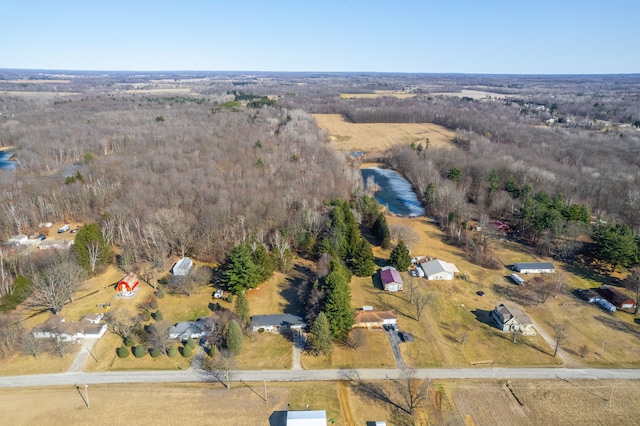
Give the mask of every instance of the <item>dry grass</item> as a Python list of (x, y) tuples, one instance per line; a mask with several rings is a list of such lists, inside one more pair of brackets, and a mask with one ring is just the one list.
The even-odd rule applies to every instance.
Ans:
[(511, 387), (523, 404), (518, 403), (503, 381), (471, 381), (445, 382), (445, 386), (453, 396), (456, 410), (462, 418), (469, 417), (476, 425), (522, 425), (599, 424), (637, 424), (637, 417), (632, 408), (640, 396), (640, 381), (617, 381), (615, 387), (611, 404), (607, 404), (612, 388), (612, 382), (603, 380), (597, 381), (533, 380), (510, 380)]
[(252, 333), (250, 338), (245, 338), (242, 353), (236, 357), (236, 361), (240, 369), (256, 370), (265, 369), (291, 369), (292, 365), (293, 349), (293, 345), (291, 341), (280, 334), (264, 333)]
[(35, 80), (27, 79), (21, 79), (19, 80), (8, 80), (4, 81), (7, 83), (20, 84), (31, 84), (35, 85), (46, 84), (68, 84), (72, 81), (68, 80), (55, 80), (39, 79)]
[(365, 337), (363, 345), (356, 349), (349, 348), (342, 344), (338, 343), (334, 346), (333, 352), (329, 355), (321, 355), (317, 356), (309, 354), (303, 354), (301, 357), (301, 363), (304, 369), (353, 368), (396, 368), (395, 360), (386, 333), (381, 330), (365, 330), (364, 337)]
[(22, 97), (35, 98), (40, 98), (49, 99), (61, 96), (66, 96), (79, 95), (79, 92), (58, 92), (60, 91), (52, 92), (43, 92), (39, 91), (35, 92), (23, 91), (12, 91), (0, 90), (0, 94), (8, 96)]
[(318, 126), (327, 131), (331, 138), (332, 142), (338, 150), (348, 152), (361, 150), (366, 152), (377, 151), (383, 151), (397, 145), (409, 145), (413, 142), (424, 142), (428, 138), (431, 146), (453, 148), (452, 140), (455, 133), (441, 126), (428, 123), (351, 123), (345, 121), (340, 114), (315, 114)]
[(365, 98), (372, 99), (370, 98), (390, 97), (394, 97), (400, 99), (405, 99), (415, 97), (416, 95), (411, 93), (395, 91), (376, 90), (374, 93), (360, 93), (356, 94), (354, 93), (344, 93), (340, 94), (340, 98), (347, 99)]
[[(336, 424), (343, 424), (339, 400), (334, 383), (273, 383), (268, 385), (268, 402), (264, 401), (262, 383), (233, 384), (229, 391), (219, 384), (166, 384), (91, 385), (88, 389), (91, 409), (87, 408), (83, 399), (84, 389), (80, 392), (72, 386), (64, 387), (9, 389), (0, 389), (0, 414), (4, 424), (23, 424), (108, 425), (133, 423), (142, 425), (179, 424), (187, 421), (192, 424), (240, 425), (261, 425), (280, 424), (289, 403), (292, 410), (304, 410), (309, 403), (309, 409), (325, 409), (329, 418), (336, 418)], [(157, 400), (161, 394), (161, 403)]]

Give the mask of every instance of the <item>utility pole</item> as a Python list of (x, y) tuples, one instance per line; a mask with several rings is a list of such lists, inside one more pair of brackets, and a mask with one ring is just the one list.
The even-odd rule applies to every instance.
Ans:
[(88, 384), (85, 384), (84, 386), (85, 390), (86, 402), (87, 408), (90, 408), (90, 406), (88, 392)]
[(265, 397), (264, 398), (265, 402), (267, 402), (267, 392), (266, 379), (262, 379), (264, 380), (264, 393)]
[(600, 358), (602, 358), (605, 345), (606, 341), (606, 339), (603, 339), (603, 340), (600, 353)]
[(616, 382), (613, 382), (612, 385), (608, 401), (607, 402), (608, 405), (611, 405), (612, 397), (616, 384)]

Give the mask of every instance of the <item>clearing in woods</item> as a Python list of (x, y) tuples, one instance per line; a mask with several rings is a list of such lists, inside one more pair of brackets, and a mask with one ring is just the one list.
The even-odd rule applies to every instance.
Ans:
[(456, 133), (439, 125), (428, 123), (351, 123), (347, 121), (339, 114), (313, 114), (319, 127), (328, 132), (334, 145), (339, 151), (348, 152), (359, 150), (367, 152), (378, 151), (383, 151), (397, 145), (409, 145), (414, 142), (425, 144), (428, 138), (429, 146), (454, 148), (452, 141)]

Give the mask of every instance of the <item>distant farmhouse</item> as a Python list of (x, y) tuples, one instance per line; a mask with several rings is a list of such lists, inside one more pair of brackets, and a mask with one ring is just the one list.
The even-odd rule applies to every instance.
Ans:
[(456, 274), (460, 272), (454, 264), (443, 261), (438, 259), (435, 259), (430, 261), (422, 263), (420, 266), (424, 272), (425, 276), (427, 280), (453, 280)]
[(520, 262), (518, 263), (514, 263), (513, 268), (517, 272), (529, 274), (530, 273), (555, 273), (555, 268), (552, 263), (544, 262)]
[(499, 304), (491, 313), (491, 317), (499, 329), (504, 332), (510, 332), (517, 331), (522, 333), (523, 335), (532, 336), (536, 335), (535, 329), (531, 320), (524, 312), (517, 308), (513, 307), (508, 307), (503, 304)]
[(390, 266), (384, 266), (380, 271), (380, 276), (383, 287), (385, 291), (395, 292), (403, 290), (403, 281), (398, 271), (394, 267)]

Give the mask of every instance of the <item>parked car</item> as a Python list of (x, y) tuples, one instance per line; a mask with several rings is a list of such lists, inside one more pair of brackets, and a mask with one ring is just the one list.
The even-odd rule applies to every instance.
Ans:
[(40, 234), (38, 238), (42, 241), (46, 239), (46, 236), (41, 234)]
[(70, 233), (77, 233), (79, 229), (80, 228), (76, 228), (72, 230), (71, 229)]
[(483, 291), (477, 291), (477, 292), (476, 294), (480, 296), (485, 296), (485, 292)]

